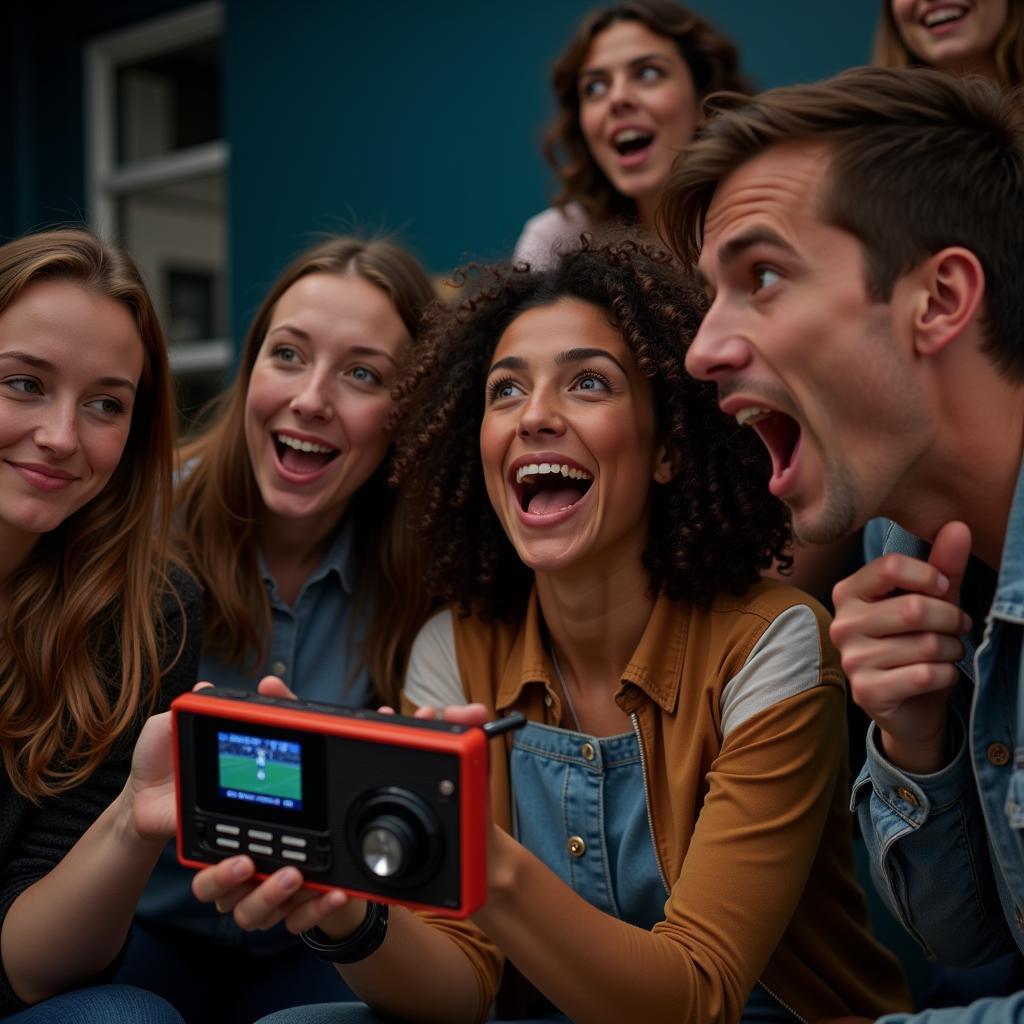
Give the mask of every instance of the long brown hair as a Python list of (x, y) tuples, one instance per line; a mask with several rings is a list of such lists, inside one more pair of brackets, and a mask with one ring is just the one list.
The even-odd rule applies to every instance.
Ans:
[[(250, 376), (279, 299), (299, 279), (315, 272), (358, 276), (385, 292), (414, 340), (421, 312), (434, 295), (429, 279), (413, 257), (394, 243), (335, 235), (299, 255), (278, 277), (260, 306), (249, 329), (236, 378), (220, 400), (218, 413), (207, 429), (180, 451), (182, 478), (176, 491), (177, 523), (186, 557), (205, 588), (205, 636), (216, 638), (217, 653), (237, 665), (258, 666), (263, 659), (271, 624), (270, 607), (257, 564), (256, 523), (264, 506), (252, 471), (244, 430), (245, 405)], [(359, 572), (360, 599), (369, 601), (370, 613), (363, 659), (380, 696), (390, 701), (396, 695), (410, 644), (427, 611), (413, 566), (417, 550), (402, 527), (406, 512), (386, 485), (386, 467), (381, 467), (357, 492), (350, 507), (363, 559)]]
[(124, 453), (108, 484), (97, 496), (38, 541), (27, 561), (15, 572), (0, 643), (0, 748), (5, 769), (17, 793), (34, 800), (54, 796), (83, 782), (157, 700), (163, 654), (176, 657), (179, 651), (164, 652), (158, 605), (170, 588), (167, 579), (174, 416), (173, 393), (162, 328), (137, 270), (128, 257), (86, 232), (68, 229), (30, 235), (0, 246), (0, 316), (33, 282), (67, 279), (126, 306), (135, 321), (144, 349), (144, 362)]
[[(1024, 83), (1024, 2), (1020, 0), (1007, 0), (1007, 18), (996, 40), (994, 54), (998, 83), (1004, 87), (1015, 87)], [(891, 0), (881, 0), (880, 14), (875, 33), (873, 63), (878, 66), (892, 68), (925, 64), (908, 50), (900, 35), (893, 16)]]
[(590, 152), (580, 125), (579, 75), (594, 38), (614, 23), (624, 21), (639, 22), (656, 34), (674, 43), (693, 77), (698, 100), (719, 89), (748, 93), (751, 87), (739, 70), (739, 55), (736, 46), (708, 23), (684, 7), (669, 0), (633, 0), (595, 10), (583, 20), (553, 68), (552, 85), (558, 107), (556, 116), (545, 135), (543, 146), (544, 156), (559, 178), (561, 187), (554, 200), (556, 207), (576, 201), (598, 222), (616, 218), (636, 218), (635, 202), (618, 192), (600, 169)]

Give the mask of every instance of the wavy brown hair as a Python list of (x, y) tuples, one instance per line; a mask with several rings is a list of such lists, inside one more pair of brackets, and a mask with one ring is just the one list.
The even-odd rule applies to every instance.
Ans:
[(554, 200), (556, 207), (577, 201), (597, 223), (618, 218), (635, 220), (637, 215), (635, 202), (617, 191), (600, 169), (590, 152), (580, 126), (579, 76), (594, 38), (614, 23), (626, 21), (639, 22), (656, 34), (674, 43), (693, 76), (698, 101), (712, 92), (723, 90), (750, 92), (750, 84), (740, 71), (738, 50), (730, 40), (685, 7), (667, 0), (634, 0), (595, 10), (584, 19), (553, 68), (552, 85), (558, 110), (544, 137), (543, 154), (559, 179), (560, 189)]
[(123, 305), (132, 315), (144, 349), (143, 370), (135, 398), (129, 434), (120, 462), (103, 490), (55, 529), (41, 536), (28, 559), (14, 574), (0, 641), (0, 746), (5, 770), (17, 793), (32, 800), (55, 796), (85, 781), (124, 736), (155, 707), (163, 667), (181, 652), (165, 649), (160, 608), (164, 595), (174, 592), (167, 578), (174, 416), (173, 393), (162, 329), (138, 271), (128, 257), (83, 230), (67, 229), (29, 235), (0, 247), (0, 317), (29, 286), (41, 281), (70, 281)]
[[(1024, 83), (1024, 0), (1007, 0), (1007, 18), (996, 40), (994, 56), (997, 72), (997, 82), (1004, 87), (1015, 87)], [(880, 67), (897, 68), (912, 65), (925, 66), (923, 61), (909, 51), (900, 35), (893, 16), (891, 0), (882, 0), (874, 41), (873, 63)]]
[[(180, 463), (184, 470), (176, 492), (178, 534), (187, 559), (205, 589), (205, 636), (216, 639), (216, 653), (237, 664), (252, 667), (262, 663), (271, 627), (270, 606), (258, 567), (256, 524), (264, 508), (251, 466), (244, 430), (245, 404), (251, 373), (279, 299), (293, 284), (309, 274), (323, 273), (358, 276), (386, 293), (414, 341), (422, 311), (433, 296), (432, 284), (415, 258), (390, 241), (334, 236), (301, 253), (275, 280), (250, 325), (236, 378), (221, 398), (210, 426), (181, 450)], [(420, 602), (415, 565), (417, 550), (400, 524), (409, 515), (387, 486), (387, 469), (382, 466), (358, 491), (351, 504), (357, 539), (356, 550), (362, 553), (358, 584), (360, 600), (369, 601), (370, 614), (363, 658), (381, 698), (390, 700), (398, 690), (408, 649), (428, 609)]]
[(393, 482), (401, 482), (419, 515), (419, 526), (431, 557), (425, 577), (432, 594), (488, 617), (514, 618), (522, 613), (533, 575), (520, 561), (487, 497), (479, 450), (479, 427), (484, 414), (485, 383), (495, 346), (510, 323), (527, 310), (572, 298), (597, 306), (620, 333), (652, 389), (656, 426), (671, 448), (675, 475), (668, 484), (653, 484), (644, 559), (652, 592), (707, 604), (718, 591), (744, 591), (775, 558), (788, 568), (789, 513), (767, 490), (769, 470), (765, 451), (754, 433), (719, 411), (714, 386), (692, 378), (684, 370), (684, 354), (699, 324), (703, 298), (663, 250), (624, 239), (598, 245), (585, 235), (579, 248), (563, 253), (551, 270), (530, 271), (523, 263), (466, 269), (468, 295), (453, 309), (435, 308), (425, 328), (415, 364), (396, 388), (405, 425), (396, 443)]

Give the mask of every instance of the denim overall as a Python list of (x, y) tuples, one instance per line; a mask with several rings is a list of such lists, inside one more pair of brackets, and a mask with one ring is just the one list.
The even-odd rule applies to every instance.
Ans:
[[(513, 735), (510, 768), (514, 833), (517, 839), (589, 903), (607, 913), (648, 931), (663, 918), (668, 892), (659, 872), (648, 815), (639, 742), (634, 732), (602, 738), (531, 722)], [(757, 984), (744, 1010), (742, 1022), (792, 1022), (796, 1019)], [(553, 1015), (550, 1020), (566, 1020), (562, 1015)]]

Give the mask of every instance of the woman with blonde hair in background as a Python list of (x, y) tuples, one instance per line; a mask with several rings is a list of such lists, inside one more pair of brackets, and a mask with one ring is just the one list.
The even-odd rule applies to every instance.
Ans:
[(885, 67), (923, 65), (956, 75), (979, 74), (994, 79), (1005, 87), (1017, 87), (1024, 79), (1024, 2), (1020, 0), (893, 0), (883, 0), (875, 39), (874, 64)]

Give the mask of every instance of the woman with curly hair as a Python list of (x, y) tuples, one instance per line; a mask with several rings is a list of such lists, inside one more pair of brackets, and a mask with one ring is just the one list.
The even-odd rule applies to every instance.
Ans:
[(505, 267), (485, 271), (457, 310), (434, 312), (413, 370), (400, 387), (409, 420), (397, 447), (395, 468), (417, 506), (432, 559), (426, 581), (451, 606), (425, 625), (413, 648), (403, 699), (425, 716), (444, 706), (449, 719), (475, 723), (518, 709), (529, 721), (492, 760), (488, 902), (466, 922), (411, 912), (353, 898), (330, 915), (312, 902), (287, 904), (279, 892), (289, 868), (256, 887), (236, 881), (252, 872), (246, 857), (207, 870), (200, 897), (218, 899), (251, 927), (285, 914), (290, 928), (307, 930), (372, 1010), (334, 1006), (275, 1014), (265, 1024), (376, 1019), (474, 1021), (485, 1018), (494, 999), (531, 998), (518, 1014), (572, 1021), (791, 1021), (854, 1013), (876, 1015), (906, 1005), (900, 970), (872, 939), (851, 867), (843, 682), (822, 609), (804, 594), (758, 576), (788, 541), (788, 514), (765, 490), (767, 468), (753, 439), (718, 410), (713, 392), (683, 372), (683, 350), (697, 328), (699, 303), (666, 256), (628, 243), (569, 252), (548, 272)]
[(136, 901), (175, 821), (169, 715), (149, 717), (195, 683), (199, 644), (199, 596), (193, 582), (170, 562), (168, 547), (174, 411), (171, 380), (162, 330), (140, 276), (128, 257), (84, 231), (67, 229), (29, 235), (0, 246), (0, 759), (0, 1019), (25, 1024), (140, 1022), (162, 1024), (182, 1020), (166, 1002), (138, 989), (104, 984), (125, 940)]
[(749, 84), (739, 71), (739, 56), (735, 45), (703, 19), (671, 0), (632, 0), (593, 11), (581, 23), (555, 66), (551, 79), (558, 111), (544, 138), (544, 154), (561, 184), (552, 207), (529, 219), (517, 243), (514, 257), (544, 266), (560, 242), (578, 240), (580, 233), (619, 220), (653, 229), (655, 209), (675, 156), (690, 140), (701, 119), (700, 103), (705, 96), (720, 89), (749, 93)]

